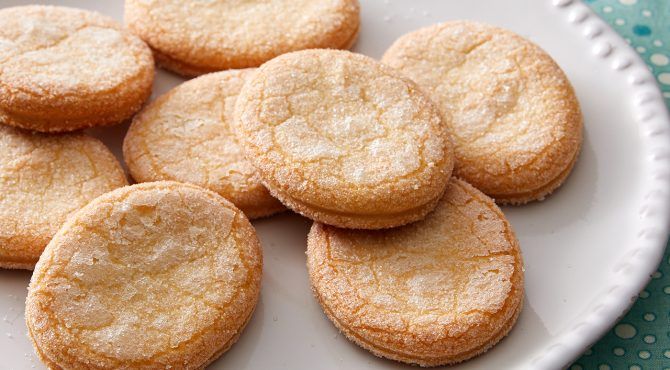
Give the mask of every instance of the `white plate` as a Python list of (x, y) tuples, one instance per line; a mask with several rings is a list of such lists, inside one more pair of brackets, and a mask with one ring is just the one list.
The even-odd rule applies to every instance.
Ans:
[[(660, 261), (667, 236), (670, 205), (670, 121), (652, 75), (630, 47), (584, 5), (575, 0), (486, 0), (466, 1), (422, 0), (362, 0), (362, 29), (356, 51), (378, 58), (399, 35), (425, 25), (452, 19), (474, 19), (509, 28), (535, 41), (549, 52), (565, 70), (576, 89), (585, 117), (585, 140), (583, 150), (574, 172), (562, 188), (544, 202), (521, 207), (504, 208), (519, 237), (525, 258), (527, 298), (519, 322), (508, 337), (486, 354), (459, 366), (464, 369), (485, 368), (558, 368), (566, 365), (596, 340), (625, 312)], [(304, 250), (309, 221), (289, 213), (254, 223), (264, 244), (265, 262), (262, 296), (254, 316), (237, 344), (210, 368), (278, 369), (401, 368), (401, 364), (377, 358), (347, 341), (325, 317), (310, 291), (306, 272)], [(12, 369), (41, 368), (25, 335), (23, 304), (30, 273), (0, 270), (0, 367)], [(59, 1), (63, 5), (95, 9), (118, 19), (122, 18), (122, 1)], [(126, 125), (94, 131), (118, 153)], [(181, 80), (169, 73), (159, 72), (154, 94), (161, 94)], [(1, 7), (26, 3), (22, 1), (0, 0)]]

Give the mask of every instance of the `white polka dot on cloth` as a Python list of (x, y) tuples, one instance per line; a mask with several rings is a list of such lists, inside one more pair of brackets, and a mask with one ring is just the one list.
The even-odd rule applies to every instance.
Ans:
[(666, 85), (670, 85), (670, 73), (660, 73), (658, 77), (659, 82)]
[(649, 351), (643, 350), (641, 351), (639, 351), (638, 356), (642, 359), (649, 359), (651, 357), (651, 353)]
[(637, 3), (637, 0), (619, 0), (620, 3), (626, 5), (632, 5)]
[(664, 66), (669, 64), (670, 60), (667, 56), (659, 53), (658, 53), (651, 55), (650, 60), (653, 64), (660, 66)]
[(625, 339), (629, 339), (634, 337), (637, 333), (637, 331), (635, 327), (629, 324), (618, 324), (615, 328), (615, 334), (619, 337)]
[(623, 356), (625, 354), (625, 350), (622, 348), (620, 347), (618, 347), (613, 349), (613, 353), (617, 356)]

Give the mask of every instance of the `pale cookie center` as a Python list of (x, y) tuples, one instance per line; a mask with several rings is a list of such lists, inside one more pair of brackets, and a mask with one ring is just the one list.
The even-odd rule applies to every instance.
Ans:
[(148, 158), (134, 158), (133, 160), (148, 160), (156, 173), (161, 174), (164, 178), (187, 182), (207, 187), (218, 192), (247, 191), (261, 187), (254, 168), (246, 159), (230, 127), (234, 105), (240, 86), (233, 86), (230, 81), (212, 77), (213, 81), (206, 87), (182, 86), (164, 102), (156, 106), (149, 107), (134, 128), (132, 146), (139, 145), (141, 155)]
[(72, 247), (63, 253), (71, 256), (55, 274), (61, 277), (45, 288), (53, 294), (52, 308), (54, 313), (81, 344), (96, 352), (110, 355), (119, 360), (143, 361), (166, 351), (171, 351), (200, 335), (205, 328), (212, 326), (229, 308), (232, 301), (249, 282), (249, 274), (238, 244), (231, 231), (236, 214), (230, 209), (217, 206), (197, 198), (185, 199), (177, 192), (165, 194), (158, 198), (147, 198), (132, 193), (126, 199), (114, 204), (107, 204), (100, 211), (100, 220), (86, 221), (80, 226), (81, 232), (71, 236)]
[(147, 11), (155, 23), (172, 27), (185, 34), (171, 37), (187, 37), (192, 40), (194, 46), (207, 49), (218, 54), (223, 54), (233, 48), (237, 48), (242, 52), (254, 48), (258, 48), (269, 53), (275, 45), (286, 45), (287, 48), (294, 43), (304, 43), (305, 34), (318, 38), (322, 32), (334, 29), (344, 21), (341, 11), (343, 0), (320, 1), (306, 0), (238, 1), (211, 1), (189, 2), (172, 0), (170, 1), (138, 1)]
[[(330, 63), (324, 62), (318, 73), (293, 70), (268, 77), (272, 82), (266, 84), (267, 96), (262, 103), (260, 117), (268, 126), (275, 143), (269, 150), (300, 164), (310, 181), (327, 188), (343, 183), (347, 186), (371, 186), (395, 181), (419, 171), (426, 161), (436, 163), (442, 160), (444, 143), (429, 133), (439, 129), (440, 119), (423, 110), (428, 109), (425, 102), (402, 80), (386, 75), (370, 78), (371, 72), (364, 67), (337, 60)], [(281, 82), (292, 79), (288, 88)]]
[(197, 184), (219, 187), (225, 184), (241, 190), (258, 184), (251, 180), (255, 174), (254, 168), (245, 158), (239, 146), (235, 141), (232, 134), (222, 122), (207, 116), (200, 117), (190, 116), (188, 117), (162, 117), (160, 122), (155, 124), (149, 129), (144, 130), (139, 135), (145, 135), (144, 140), (148, 149), (146, 154), (152, 157), (155, 163), (155, 170), (168, 174), (172, 178)]
[(428, 89), (431, 95), (448, 118), (447, 123), (451, 125), (457, 157), (475, 161), (483, 159), (501, 161), (500, 165), (514, 170), (531, 162), (541, 150), (550, 145), (562, 135), (558, 122), (552, 122), (552, 115), (548, 113), (554, 108), (544, 100), (553, 98), (543, 92), (545, 81), (533, 73), (537, 68), (531, 64), (543, 62), (524, 57), (531, 49), (506, 36), (489, 36), (482, 34), (455, 31), (449, 28), (431, 38), (425, 34), (414, 44), (400, 46), (401, 59), (390, 59), (391, 64), (402, 69), (406, 74)]
[[(336, 280), (324, 283), (337, 289), (352, 289), (359, 298), (356, 311), (362, 325), (377, 323), (387, 329), (385, 325), (399, 325), (410, 331), (414, 328), (432, 328), (467, 321), (467, 316), (486, 317), (502, 309), (512, 289), (512, 279), (516, 263), (512, 244), (502, 221), (490, 206), (474, 198), (464, 197), (462, 193), (453, 198), (454, 192), (463, 192), (452, 185), (446, 196), (453, 200), (445, 201), (424, 221), (398, 229), (381, 232), (362, 232), (338, 230), (338, 234), (329, 236), (327, 251), (329, 268), (336, 273)], [(378, 317), (379, 310), (385, 312), (387, 316), (382, 319)], [(448, 336), (456, 336), (462, 332), (449, 332)], [(465, 331), (466, 326), (458, 326)]]
[[(9, 150), (0, 163), (0, 222), (10, 224), (0, 229), (14, 233), (24, 231), (28, 224), (36, 229), (32, 231), (46, 238), (56, 232), (68, 214), (81, 207), (97, 195), (122, 184), (112, 183), (107, 176), (109, 169), (109, 164), (101, 165), (91, 155), (90, 150), (77, 143), (50, 144), (46, 142), (36, 142), (24, 147), (27, 143), (18, 141), (14, 143), (23, 148), (19, 151)], [(5, 145), (11, 147), (12, 143), (0, 143), (0, 150), (5, 151), (1, 147)]]
[(32, 92), (42, 94), (48, 94), (53, 93), (52, 89), (57, 89), (57, 93), (76, 93), (81, 90), (88, 91), (101, 91), (118, 86), (140, 72), (142, 65), (137, 63), (137, 56), (133, 54), (133, 50), (118, 30), (90, 26), (81, 29), (57, 41), (53, 45), (20, 54), (5, 60), (1, 67), (3, 79), (8, 85), (24, 86), (29, 80)]

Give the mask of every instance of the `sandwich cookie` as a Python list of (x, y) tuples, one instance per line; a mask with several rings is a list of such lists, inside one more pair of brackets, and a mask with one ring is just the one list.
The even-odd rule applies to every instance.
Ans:
[(344, 230), (314, 222), (308, 238), (307, 265), (313, 290), (325, 313), (346, 337), (376, 355), (407, 363), (428, 366), (448, 365), (469, 359), (486, 351), (508, 333), (516, 321), (522, 306), (523, 296), (523, 265), (518, 243), (508, 222), (492, 200), (464, 181), (453, 179), (436, 209), (423, 220), (400, 228), (380, 231)]
[(350, 48), (356, 40), (359, 27), (359, 0), (276, 0), (244, 1), (222, 0), (205, 1), (181, 0), (125, 0), (125, 19), (127, 26), (150, 45), (159, 64), (168, 69), (186, 76), (192, 76), (225, 69), (257, 67), (266, 61), (284, 53), (311, 48)]
[(563, 71), (550, 56), (535, 44), (509, 31), (481, 23), (466, 21), (453, 21), (424, 28), (406, 35), (397, 40), (384, 55), (382, 61), (421, 85), (444, 113), (454, 138), (456, 161), (454, 173), (496, 200), (499, 204), (521, 204), (535, 200), (541, 200), (561, 185), (569, 175), (577, 159), (582, 141), (582, 115), (574, 91)]
[(127, 119), (140, 109), (143, 103), (150, 96), (154, 75), (154, 63), (151, 51), (142, 41), (113, 20), (98, 13), (70, 8), (51, 6), (20, 6), (0, 10), (0, 123), (43, 132), (63, 132), (94, 126), (115, 124)]
[(448, 127), (438, 110), (417, 85), (396, 75), (394, 71), (368, 57), (346, 51), (328, 50), (308, 50), (283, 55), (265, 64), (247, 81), (237, 100), (235, 114), (235, 130), (247, 157), (257, 168), (263, 182), (273, 195), (293, 210), (322, 223), (348, 228), (374, 229), (394, 227), (421, 219), (434, 208), (445, 189), (453, 167), (453, 154)]
[(125, 187), (100, 196), (69, 218), (46, 248), (33, 274), (26, 303), (26, 321), (29, 335), (41, 360), (51, 369), (202, 369), (231, 347), (251, 317), (259, 295), (262, 266), (262, 253), (254, 229), (242, 212), (216, 193), (192, 185), (173, 182), (154, 182)]

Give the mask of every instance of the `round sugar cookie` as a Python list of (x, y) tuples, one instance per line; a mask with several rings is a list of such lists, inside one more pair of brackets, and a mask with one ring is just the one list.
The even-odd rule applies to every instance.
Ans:
[(13, 268), (32, 269), (46, 245), (70, 214), (87, 204), (91, 200), (108, 191), (127, 185), (125, 175), (118, 161), (102, 142), (94, 138), (81, 134), (48, 135), (33, 133), (6, 126), (0, 125), (0, 268)]
[(312, 48), (350, 48), (356, 40), (359, 27), (359, 0), (263, 0), (249, 1), (227, 0), (197, 1), (191, 0), (125, 0), (125, 20), (128, 27), (150, 45), (159, 65), (183, 75), (190, 76), (226, 69), (256, 67), (277, 56), (288, 52)]
[(548, 54), (535, 44), (509, 31), (481, 23), (466, 21), (453, 21), (424, 28), (401, 37), (386, 52), (382, 61), (416, 82), (424, 88), (447, 117), (454, 140), (456, 160), (454, 173), (502, 204), (520, 204), (535, 200), (541, 200), (561, 185), (568, 176), (578, 156), (582, 140), (582, 115), (574, 92), (564, 73)]
[(29, 334), (40, 358), (50, 369), (169, 369), (201, 369), (216, 359), (236, 341), (253, 313), (259, 294), (262, 269), (262, 253), (255, 231), (243, 213), (219, 195), (194, 185), (172, 182), (155, 182), (129, 186), (104, 194), (76, 213), (66, 222), (46, 248), (33, 274), (26, 303), (26, 320)]
[(285, 54), (264, 64), (246, 83), (237, 100), (235, 114), (236, 133), (248, 157), (257, 168), (264, 183), (271, 193), (290, 208), (316, 221), (347, 228), (376, 229), (398, 226), (421, 219), (434, 208), (445, 189), (453, 167), (453, 155), (448, 129), (437, 108), (413, 82), (397, 76), (392, 70), (368, 57), (346, 51), (328, 50), (309, 50)]
[(124, 157), (133, 178), (139, 182), (170, 180), (191, 183), (212, 190), (232, 202), (250, 218), (267, 216), (285, 209), (279, 201), (272, 197), (260, 181), (252, 164), (244, 156), (231, 129), (235, 99), (246, 79), (253, 74), (253, 69), (227, 71), (209, 74), (183, 83), (152, 103), (135, 116), (124, 140)]
[(435, 366), (457, 363), (487, 351), (510, 331), (521, 310), (523, 298), (523, 264), (518, 243), (508, 221), (490, 198), (462, 180), (452, 179), (436, 209), (423, 220), (400, 228), (372, 231), (340, 229), (315, 222), (308, 237), (307, 265), (313, 290), (322, 307), (335, 326), (351, 340), (376, 355), (421, 366)]
[(150, 96), (154, 75), (154, 63), (151, 51), (143, 42), (112, 19), (95, 12), (63, 7), (33, 5), (0, 9), (0, 123), (43, 132), (58, 132), (71, 131), (87, 127), (114, 124), (127, 119), (140, 109), (143, 103)]

